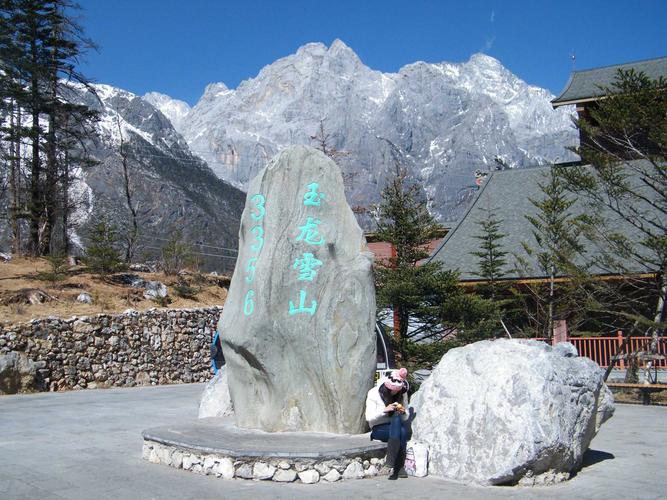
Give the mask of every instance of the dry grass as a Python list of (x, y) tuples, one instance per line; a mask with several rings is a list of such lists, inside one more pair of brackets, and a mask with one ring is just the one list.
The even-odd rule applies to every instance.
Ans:
[[(87, 272), (83, 266), (77, 266), (69, 270), (63, 280), (56, 283), (43, 279), (43, 274), (50, 271), (49, 263), (45, 259), (37, 258), (15, 258), (9, 262), (0, 262), (0, 304), (20, 290), (30, 288), (42, 290), (55, 299), (41, 304), (14, 304), (0, 305), (0, 323), (10, 324), (50, 316), (65, 317), (121, 312), (129, 308), (140, 310), (159, 307), (156, 302), (144, 299), (141, 290), (113, 283)], [(127, 271), (144, 279), (161, 281), (167, 285), (171, 301), (167, 308), (181, 308), (202, 307), (223, 304), (228, 290), (216, 284), (216, 279), (212, 278), (201, 285), (201, 290), (194, 300), (178, 297), (172, 288), (178, 281), (177, 277), (166, 276), (162, 273), (146, 273)], [(89, 293), (93, 299), (92, 305), (78, 302), (75, 298), (82, 292)]]
[[(642, 404), (642, 398), (641, 391), (637, 389), (614, 389), (613, 392), (615, 402), (619, 403), (638, 404)], [(663, 406), (667, 406), (667, 389), (662, 391), (651, 393), (651, 405)]]

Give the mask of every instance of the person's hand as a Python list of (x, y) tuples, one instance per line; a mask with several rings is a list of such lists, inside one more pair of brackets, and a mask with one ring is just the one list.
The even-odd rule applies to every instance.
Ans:
[(406, 413), (406, 409), (402, 404), (398, 403), (394, 403), (395, 410), (402, 414)]
[(395, 411), (397, 403), (393, 403), (385, 407), (384, 412), (387, 413)]

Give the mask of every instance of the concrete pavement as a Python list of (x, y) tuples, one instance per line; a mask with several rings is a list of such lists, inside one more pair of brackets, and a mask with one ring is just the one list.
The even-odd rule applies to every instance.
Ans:
[(149, 463), (141, 459), (142, 429), (171, 423), (176, 420), (196, 418), (198, 401), (203, 384), (174, 386), (81, 391), (0, 397), (0, 499), (77, 499), (114, 500), (137, 499), (310, 498), (384, 498), (391, 496), (414, 499), (441, 498), (536, 498), (607, 499), (612, 496), (626, 500), (667, 498), (665, 467), (667, 456), (667, 408), (620, 405), (614, 417), (603, 426), (586, 456), (586, 464), (580, 473), (570, 481), (551, 487), (529, 488), (507, 487), (481, 488), (448, 482), (434, 478), (410, 478), (389, 483), (386, 478), (357, 480), (328, 484), (306, 485), (219, 479)]

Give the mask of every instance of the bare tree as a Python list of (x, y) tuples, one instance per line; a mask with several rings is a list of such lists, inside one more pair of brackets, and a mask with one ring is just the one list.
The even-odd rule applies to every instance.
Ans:
[(126, 203), (130, 214), (130, 228), (126, 231), (125, 238), (126, 242), (125, 249), (125, 262), (130, 263), (134, 256), (137, 246), (139, 233), (138, 220), (138, 208), (132, 199), (132, 192), (129, 171), (128, 153), (123, 134), (120, 115), (117, 108), (115, 117), (120, 140), (119, 149), (123, 174), (123, 184)]

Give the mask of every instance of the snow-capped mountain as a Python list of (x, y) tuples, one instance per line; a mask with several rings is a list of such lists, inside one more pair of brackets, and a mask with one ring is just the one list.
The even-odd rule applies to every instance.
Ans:
[(89, 93), (81, 94), (87, 104), (99, 112), (98, 130), (100, 138), (90, 151), (99, 164), (82, 173), (79, 191), (86, 193), (85, 202), (79, 217), (83, 218), (80, 233), (85, 235), (91, 224), (97, 223), (101, 216), (109, 218), (123, 231), (129, 224), (130, 216), (125, 196), (121, 150), (121, 140), (127, 161), (133, 202), (138, 208), (140, 252), (157, 255), (174, 229), (181, 229), (185, 238), (212, 268), (223, 270), (233, 264), (233, 260), (214, 256), (231, 254), (221, 248), (233, 249), (237, 247), (239, 223), (245, 200), (244, 193), (215, 176), (203, 160), (191, 153), (185, 140), (174, 128), (169, 119), (146, 99), (123, 90), (106, 85), (94, 85), (99, 100)]
[(174, 99), (164, 94), (156, 92), (149, 92), (144, 95), (143, 99), (161, 111), (171, 122), (176, 129), (180, 128), (185, 117), (189, 112), (191, 108), (186, 102)]
[[(192, 151), (203, 158), (218, 176), (243, 189), (249, 181), (277, 151), (291, 144), (312, 144), (322, 120), (332, 146), (349, 154), (340, 161), (348, 181), (348, 199), (352, 205), (368, 206), (375, 201), (397, 161), (425, 186), (432, 211), (443, 220), (454, 219), (462, 212), (475, 190), (474, 171), (495, 169), (496, 157), (511, 168), (573, 158), (564, 148), (576, 144), (577, 137), (570, 116), (571, 110), (553, 110), (549, 102), (553, 96), (547, 91), (523, 82), (492, 57), (478, 53), (463, 63), (416, 63), (405, 66), (397, 73), (384, 73), (367, 68), (349, 46), (336, 39), (329, 48), (319, 42), (303, 45), (298, 51), (263, 68), (256, 77), (243, 82), (234, 90), (221, 83), (209, 84), (198, 103), (185, 115), (172, 122), (188, 143)], [(173, 116), (174, 102), (162, 95), (151, 101), (167, 116)]]

